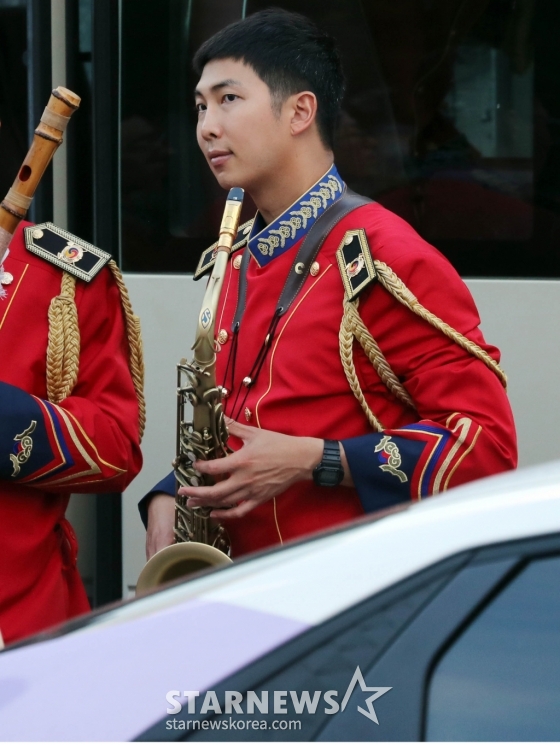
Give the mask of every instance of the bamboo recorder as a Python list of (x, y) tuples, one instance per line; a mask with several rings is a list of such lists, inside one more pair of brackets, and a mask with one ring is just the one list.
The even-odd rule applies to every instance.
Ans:
[(52, 93), (34, 135), (31, 146), (15, 180), (4, 199), (0, 204), (0, 266), (19, 222), (25, 218), (39, 183), (56, 150), (63, 141), (63, 134), (71, 116), (80, 104), (80, 97), (64, 87), (57, 87)]

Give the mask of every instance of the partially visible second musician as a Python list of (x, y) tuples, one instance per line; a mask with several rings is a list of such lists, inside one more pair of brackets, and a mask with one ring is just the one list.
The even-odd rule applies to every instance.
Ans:
[[(121, 276), (108, 254), (51, 224), (35, 225), (21, 220), (31, 200), (25, 179), (37, 168), (45, 166), (43, 145), (62, 135), (64, 115), (45, 113), (24, 168), (0, 208), (0, 224), (9, 237), (16, 228), (0, 263), (0, 581), (0, 638), (8, 644), (89, 610), (89, 603), (77, 569), (77, 542), (65, 513), (71, 493), (120, 492), (140, 470), (142, 460), (139, 446), (144, 415), (139, 328), (131, 310)], [(68, 98), (70, 106), (72, 94), (62, 88), (52, 93)]]

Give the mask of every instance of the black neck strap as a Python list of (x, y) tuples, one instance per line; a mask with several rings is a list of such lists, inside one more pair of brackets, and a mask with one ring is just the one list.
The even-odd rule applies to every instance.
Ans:
[[(275, 316), (279, 318), (287, 312), (305, 282), (311, 267), (324, 242), (337, 223), (351, 212), (360, 207), (373, 201), (350, 190), (346, 189), (342, 197), (333, 204), (319, 217), (306, 235), (298, 251), (288, 275), (276, 307)], [(247, 275), (251, 254), (247, 247), (244, 251), (240, 268), (238, 302), (232, 325), (232, 329), (234, 333), (238, 332), (245, 310), (247, 286)]]

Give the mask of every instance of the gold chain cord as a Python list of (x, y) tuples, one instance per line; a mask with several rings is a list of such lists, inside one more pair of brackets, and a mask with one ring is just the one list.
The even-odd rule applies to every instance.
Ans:
[(146, 419), (146, 409), (144, 393), (144, 380), (145, 374), (143, 348), (140, 319), (134, 314), (127, 289), (121, 272), (114, 260), (110, 260), (108, 265), (112, 272), (120, 292), (122, 304), (125, 316), (129, 347), (129, 363), (132, 378), (138, 401), (139, 411), (139, 423), (140, 441), (144, 434)]
[(78, 376), (80, 351), (80, 332), (75, 301), (75, 288), (76, 278), (63, 271), (60, 295), (52, 299), (48, 311), (49, 332), (48, 336), (46, 377), (47, 383), (47, 395), (50, 402), (57, 404), (69, 396), (76, 384)]
[[(80, 350), (80, 332), (75, 297), (75, 277), (63, 271), (60, 295), (52, 299), (48, 313), (49, 329), (47, 353), (47, 393), (49, 401), (58, 404), (72, 393), (78, 379)], [(143, 349), (139, 317), (134, 314), (127, 289), (120, 270), (112, 259), (108, 265), (119, 289), (124, 313), (129, 347), (129, 364), (132, 378), (138, 401), (139, 411), (139, 431), (141, 440), (145, 429), (146, 414), (144, 394), (144, 372)]]
[[(353, 342), (355, 338), (363, 349), (384, 384), (400, 401), (414, 409), (414, 404), (410, 396), (393, 371), (375, 340), (363, 322), (358, 311), (359, 300), (351, 302), (345, 300), (343, 316), (339, 334), (340, 354), (343, 367), (351, 389), (362, 407), (372, 428), (377, 431), (383, 431), (383, 426), (369, 407), (361, 390), (353, 359)], [(480, 360), (497, 375), (505, 389), (507, 386), (507, 376), (487, 352), (425, 308), (391, 269), (383, 262), (376, 260), (374, 262), (380, 284), (397, 300), (468, 352)]]

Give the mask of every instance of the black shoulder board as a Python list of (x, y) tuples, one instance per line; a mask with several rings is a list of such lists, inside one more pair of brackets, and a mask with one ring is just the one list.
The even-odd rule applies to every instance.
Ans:
[(24, 233), (26, 249), (67, 272), (89, 283), (107, 263), (111, 258), (110, 254), (90, 244), (49, 222), (25, 228)]
[[(218, 243), (217, 241), (202, 253), (197, 267), (193, 277), (195, 281), (199, 279), (207, 273), (213, 267), (215, 259), (215, 253)], [(240, 226), (237, 233), (236, 240), (232, 248), (233, 253), (245, 246), (253, 223), (253, 218)]]
[(377, 275), (364, 228), (347, 231), (336, 253), (338, 263), (345, 289), (346, 296), (349, 301), (355, 300), (364, 289), (376, 280)]

